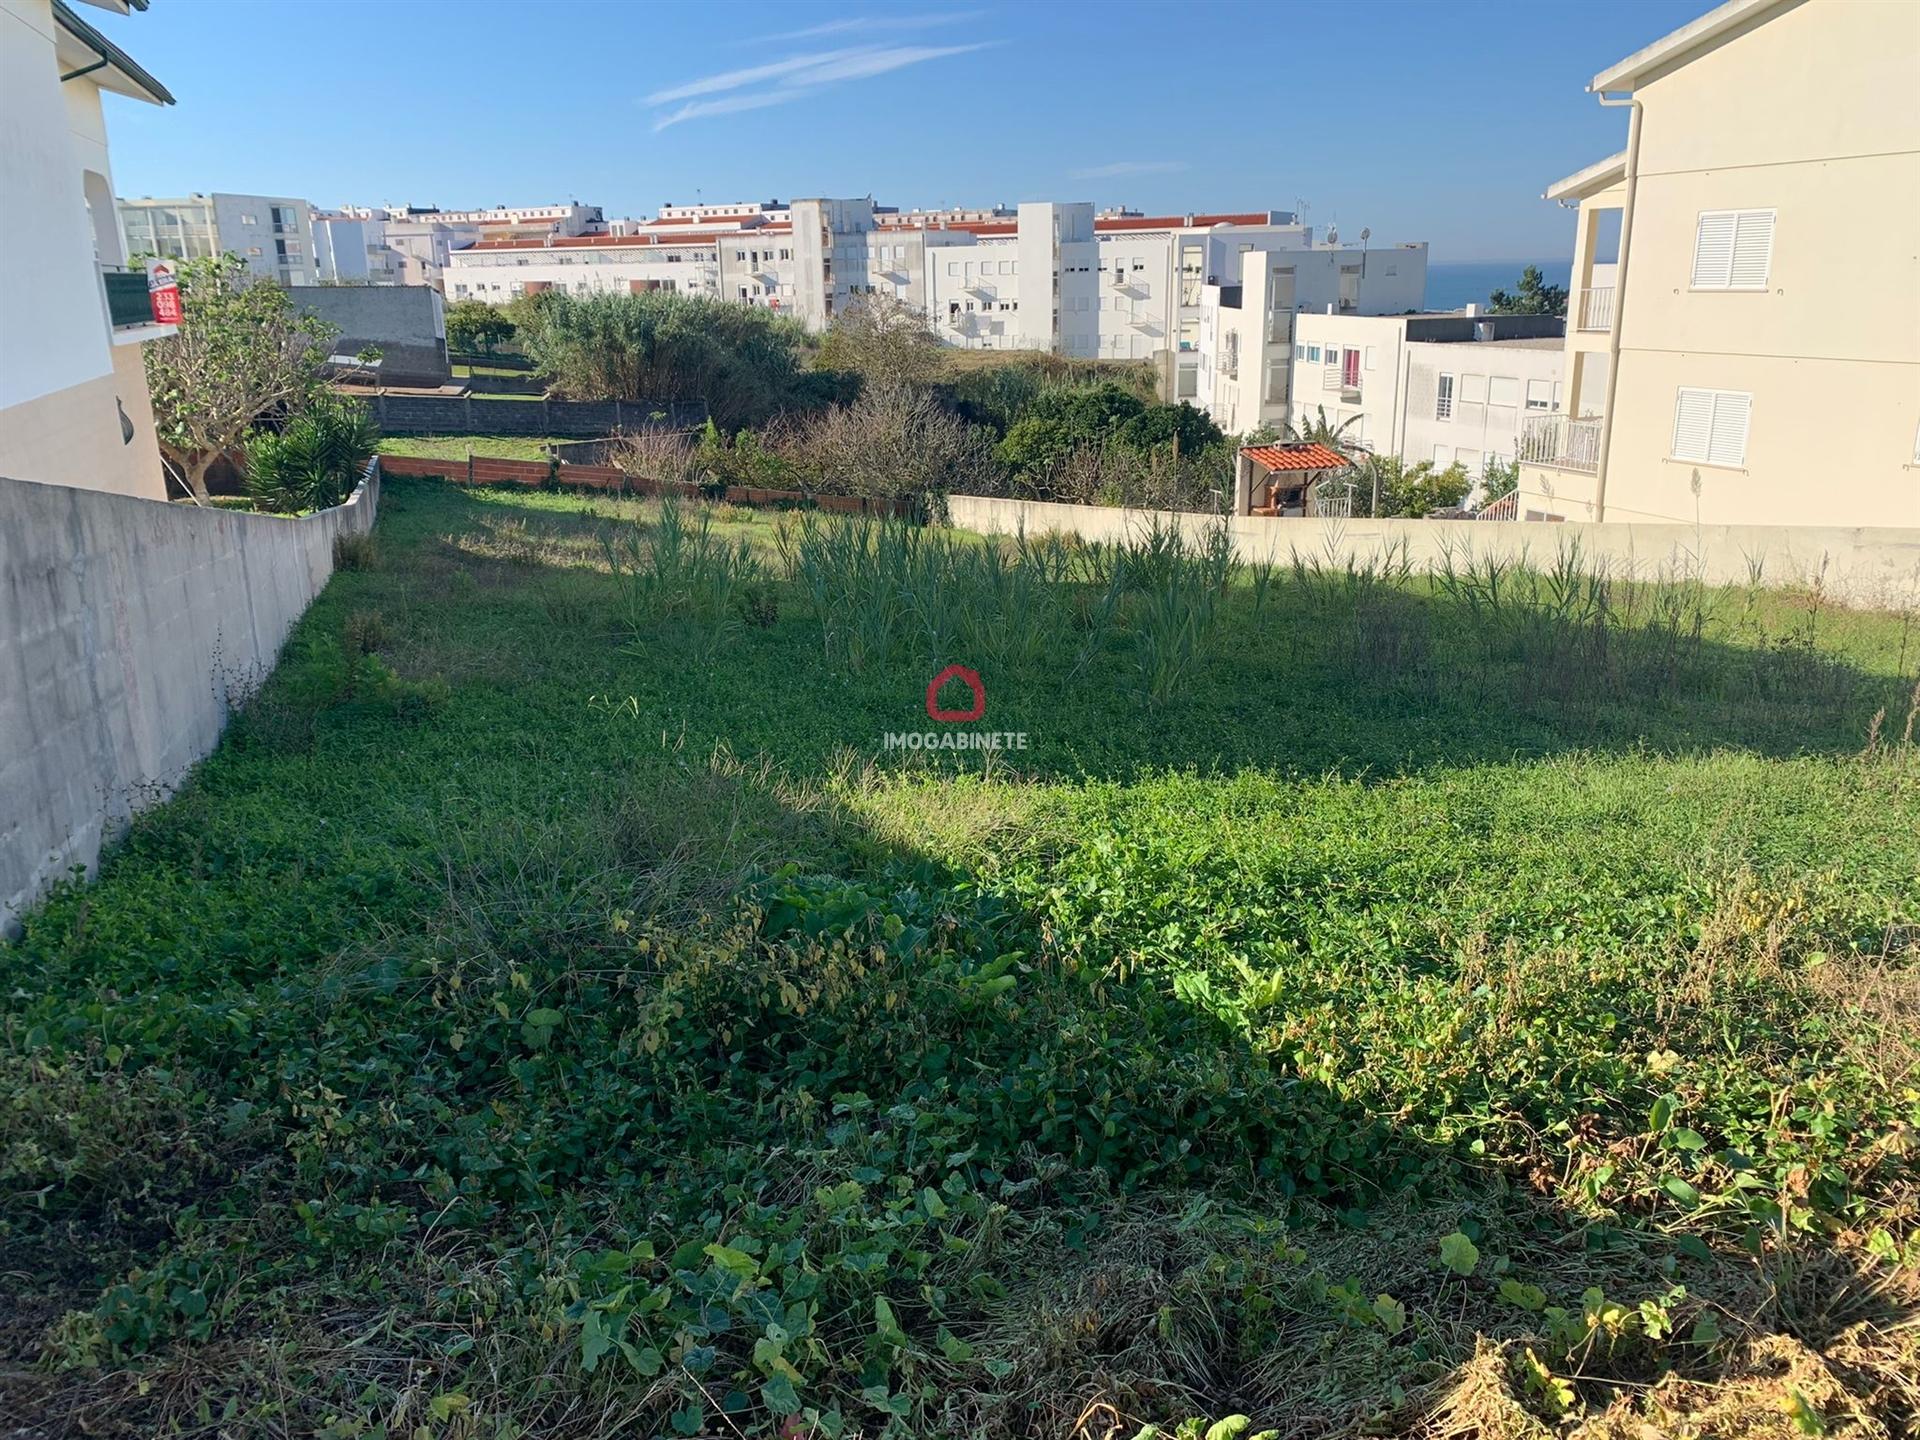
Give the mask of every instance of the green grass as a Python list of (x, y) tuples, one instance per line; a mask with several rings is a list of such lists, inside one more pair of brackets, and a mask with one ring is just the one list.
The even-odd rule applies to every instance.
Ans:
[[(216, 753), (106, 859), (96, 883), (62, 889), (0, 960), (0, 1390), (47, 1433), (184, 1434), (1068, 1436), (1242, 1413), (1285, 1434), (1540, 1434), (1562, 1411), (1596, 1435), (1895, 1434), (1912, 1416), (1920, 756), (1903, 736), (1920, 653), (1909, 618), (1836, 611), (1812, 595), (1498, 580), (1316, 571), (1221, 575), (1216, 560), (1152, 536), (1130, 552), (827, 526), (792, 517), (389, 480), (367, 567), (336, 575)], [(981, 669), (990, 729), (1027, 734), (1028, 748), (993, 754), (886, 750), (886, 732), (927, 731), (926, 681), (953, 659)]]
[(545, 446), (560, 442), (558, 437), (476, 436), (383, 436), (378, 447), (382, 454), (419, 456), (431, 458), (464, 460), (468, 454), (504, 459), (545, 461)]
[(457, 378), (491, 377), (526, 378), (531, 372), (525, 369), (490, 365), (472, 365), (461, 363), (451, 364), (451, 374)]

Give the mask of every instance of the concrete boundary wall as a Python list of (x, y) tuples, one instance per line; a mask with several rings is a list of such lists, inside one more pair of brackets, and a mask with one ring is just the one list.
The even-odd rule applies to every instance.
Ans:
[(334, 509), (295, 519), (154, 501), (84, 489), (0, 478), (0, 933), (15, 933), (24, 912), (73, 866), (95, 867), (102, 847), (138, 809), (164, 797), (217, 742), (228, 719), (227, 689), (264, 679), (292, 627), (333, 573), (335, 537), (372, 529), (381, 480), (377, 460), (347, 502)]
[[(1252, 563), (1295, 559), (1338, 565), (1394, 553), (1422, 572), (1492, 558), (1547, 566), (1575, 545), (1587, 569), (1642, 579), (1686, 576), (1712, 584), (1745, 585), (1757, 576), (1768, 587), (1821, 584), (1828, 596), (1860, 607), (1906, 608), (1920, 602), (1920, 529), (1777, 526), (1703, 526), (1626, 523), (1554, 523), (1246, 517), (1227, 519), (1241, 559)], [(1177, 524), (1193, 535), (1218, 521), (1204, 515), (953, 495), (948, 501), (952, 525), (982, 533), (1063, 532), (1089, 540), (1120, 540), (1155, 524)]]

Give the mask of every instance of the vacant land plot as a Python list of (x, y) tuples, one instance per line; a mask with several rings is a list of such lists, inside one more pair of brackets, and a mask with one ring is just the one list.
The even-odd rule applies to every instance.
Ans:
[[(374, 551), (333, 580), (264, 689), (222, 675), (242, 710), (221, 750), (107, 860), (97, 883), (59, 892), (0, 956), (0, 1416), (20, 1435), (1131, 1437), (1144, 1426), (1285, 1435), (1888, 1436), (1911, 1432), (1916, 1410), (1920, 803), (1911, 618), (1835, 612), (1818, 598), (1466, 568), (1432, 583), (1394, 569), (1251, 571), (1149, 534), (1125, 550), (1026, 542), (390, 480)], [(977, 723), (930, 721), (971, 694), (926, 686), (950, 662), (977, 670), (987, 699)], [(980, 731), (1025, 738), (997, 751), (950, 747)]]
[(390, 436), (381, 438), (379, 449), (384, 454), (422, 456), (427, 458), (464, 460), (469, 455), (505, 459), (543, 461), (547, 459), (546, 446), (563, 442), (557, 437), (495, 436), (462, 436)]

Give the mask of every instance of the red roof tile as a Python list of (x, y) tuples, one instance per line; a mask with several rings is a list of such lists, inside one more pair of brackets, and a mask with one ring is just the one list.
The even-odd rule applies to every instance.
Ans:
[(1305, 471), (1346, 467), (1348, 459), (1337, 451), (1317, 442), (1305, 442), (1244, 447), (1241, 453), (1269, 471)]
[(1264, 225), (1269, 223), (1269, 212), (1195, 214), (1189, 223), (1187, 216), (1137, 217), (1116, 217), (1095, 219), (1095, 231), (1131, 231), (1212, 227), (1216, 225)]
[(478, 241), (466, 249), (491, 251), (506, 250), (536, 250), (570, 248), (600, 248), (701, 245), (713, 245), (731, 241), (758, 241), (770, 236), (792, 234), (791, 226), (770, 225), (749, 230), (704, 232), (676, 232), (661, 235), (643, 234), (625, 236), (595, 235), (572, 237), (537, 237)]

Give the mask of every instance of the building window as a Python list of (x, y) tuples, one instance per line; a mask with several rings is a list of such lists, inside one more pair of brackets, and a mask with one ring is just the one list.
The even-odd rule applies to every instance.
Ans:
[(1735, 467), (1744, 465), (1752, 397), (1746, 392), (1704, 390), (1682, 387), (1677, 391), (1671, 459), (1722, 466)]
[(1545, 379), (1528, 379), (1526, 391), (1526, 409), (1530, 411), (1549, 411), (1552, 407), (1552, 382)]
[(1369, 372), (1376, 369), (1376, 347), (1367, 345), (1364, 349), (1364, 369)]
[[(1453, 463), (1453, 448), (1445, 445), (1434, 445), (1432, 460), (1434, 465), (1438, 468), (1445, 469)], [(1452, 377), (1443, 377), (1444, 380)]]
[(1471, 373), (1461, 376), (1460, 398), (1463, 404), (1484, 404), (1487, 399), (1487, 380), (1484, 375)]
[(1690, 284), (1694, 290), (1764, 290), (1768, 283), (1775, 216), (1774, 210), (1703, 212), (1699, 215)]
[(1517, 377), (1493, 376), (1489, 383), (1487, 402), (1490, 406), (1511, 408), (1519, 405), (1520, 395), (1520, 387)]
[[(1435, 418), (1441, 420), (1449, 419), (1452, 415), (1454, 394), (1455, 376), (1444, 373), (1438, 376), (1438, 385), (1435, 410)], [(1436, 452), (1436, 463), (1440, 459)]]

